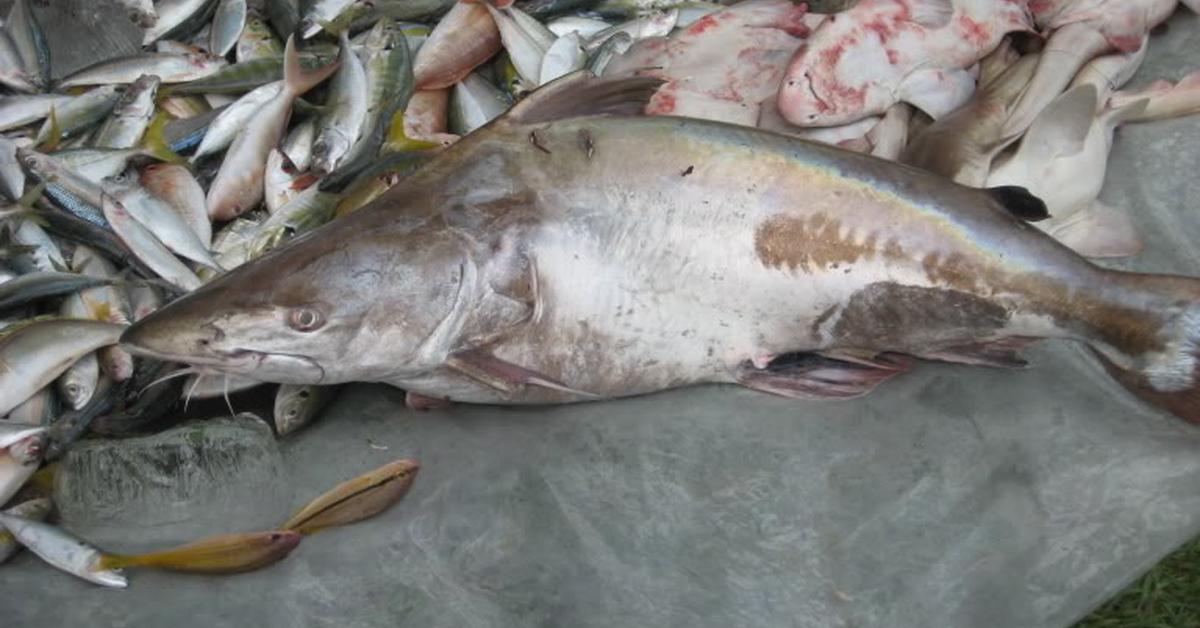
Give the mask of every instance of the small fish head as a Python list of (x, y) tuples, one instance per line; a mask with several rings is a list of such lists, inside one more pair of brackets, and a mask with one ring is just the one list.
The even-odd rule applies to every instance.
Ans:
[(45, 438), (43, 433), (37, 433), (20, 439), (8, 446), (7, 452), (17, 463), (28, 466), (40, 464), (44, 453)]
[(406, 223), (406, 216), (386, 211), (355, 214), (311, 232), (266, 255), (237, 268), (133, 324), (122, 337), (122, 345), (132, 354), (172, 360), (267, 382), (299, 384), (333, 384), (351, 381), (380, 381), (398, 373), (423, 373), (440, 365), (452, 337), (437, 333), (445, 319), (465, 306), (459, 296), (465, 257), (461, 243), (447, 237), (440, 238)]
[(325, 173), (331, 172), (336, 166), (341, 157), (350, 149), (350, 143), (347, 137), (337, 133), (329, 133), (316, 140), (312, 146), (312, 168), (318, 172)]
[(63, 383), (60, 390), (68, 405), (73, 409), (77, 410), (83, 407), (91, 397), (96, 386), (82, 377), (68, 377)]
[(262, 542), (264, 546), (270, 547), (274, 550), (284, 554), (288, 553), (298, 545), (304, 536), (298, 532), (290, 530), (278, 530), (265, 534), (262, 538)]
[(22, 167), (30, 174), (44, 180), (51, 176), (55, 169), (54, 159), (49, 156), (27, 147), (17, 147), (15, 151), (17, 157)]

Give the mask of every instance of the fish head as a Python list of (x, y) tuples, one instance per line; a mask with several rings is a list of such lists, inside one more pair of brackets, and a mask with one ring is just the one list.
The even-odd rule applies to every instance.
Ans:
[(56, 163), (54, 159), (48, 155), (39, 152), (29, 147), (16, 147), (15, 154), (22, 167), (30, 174), (42, 180), (46, 180), (50, 178), (56, 170)]
[(330, 172), (335, 168), (341, 157), (347, 153), (352, 145), (350, 139), (341, 133), (332, 132), (324, 134), (313, 143), (311, 153), (312, 167), (319, 172)]
[(851, 123), (871, 115), (881, 114), (896, 101), (895, 93), (903, 78), (895, 51), (875, 37), (852, 37), (850, 32), (841, 32), (853, 27), (852, 20), (845, 19), (835, 22), (829, 19), (793, 57), (784, 75), (777, 98), (777, 106), (780, 113), (791, 124), (804, 127), (841, 125)]
[(177, 362), (265, 382), (315, 385), (360, 381), (381, 381), (400, 373), (422, 373), (440, 366), (445, 354), (433, 349), (446, 346), (445, 320), (469, 306), (459, 297), (466, 272), (466, 246), (444, 229), (417, 228), (393, 212), (367, 212), (363, 210), (304, 235), (258, 259), (250, 261), (134, 323), (122, 336), (122, 344), (130, 353)]

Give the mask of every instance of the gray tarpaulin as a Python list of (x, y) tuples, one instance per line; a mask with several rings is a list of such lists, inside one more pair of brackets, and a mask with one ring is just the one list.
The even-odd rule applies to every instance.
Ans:
[[(930, 627), (1065, 626), (1114, 593), (1176, 546), (1200, 532), (1200, 430), (1153, 411), (1112, 383), (1084, 351), (1063, 343), (1045, 343), (1030, 351), (1032, 369), (1004, 371), (930, 364), (887, 384), (866, 399), (835, 403), (799, 403), (732, 387), (703, 387), (620, 401), (534, 409), (459, 406), (427, 414), (407, 411), (400, 392), (382, 385), (349, 387), (318, 423), (281, 444), (284, 470), (273, 491), (294, 507), (346, 478), (401, 456), (415, 457), (424, 464), (413, 490), (399, 506), (374, 520), (310, 537), (284, 562), (259, 572), (227, 578), (132, 572), (128, 591), (103, 590), (51, 569), (26, 552), (0, 569), (0, 624), (103, 626), (679, 626)], [(1200, 275), (1200, 116), (1120, 129), (1103, 199), (1131, 210), (1149, 246), (1123, 268)], [(124, 34), (135, 33), (107, 10), (38, 7), (49, 29), (63, 63), (105, 55), (120, 38), (89, 17), (101, 13)], [(1151, 44), (1149, 59), (1132, 84), (1179, 77), (1200, 63), (1200, 18), (1180, 13)], [(260, 520), (272, 497), (231, 508), (208, 532), (223, 532)], [(128, 526), (126, 549), (162, 531)]]

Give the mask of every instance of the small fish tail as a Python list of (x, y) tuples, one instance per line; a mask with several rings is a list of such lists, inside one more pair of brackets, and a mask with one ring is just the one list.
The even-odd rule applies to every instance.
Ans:
[(92, 567), (92, 571), (105, 571), (137, 566), (138, 564), (137, 557), (114, 554), (101, 554)]
[(143, 137), (140, 147), (145, 154), (165, 162), (177, 164), (185, 164), (187, 160), (172, 150), (165, 138), (165, 127), (169, 119), (165, 113), (159, 112), (155, 116)]
[(305, 93), (325, 80), (335, 72), (340, 64), (338, 60), (316, 69), (306, 70), (301, 65), (299, 53), (296, 47), (294, 35), (288, 38), (285, 50), (284, 88), (290, 91), (293, 95), (298, 96)]
[(1106, 316), (1109, 329), (1101, 331), (1105, 340), (1092, 342), (1092, 349), (1112, 377), (1137, 397), (1190, 422), (1200, 424), (1200, 279), (1170, 276), (1129, 274), (1124, 283), (1137, 285), (1130, 291), (1132, 302), (1122, 299), (1123, 303), (1136, 306), (1123, 312), (1111, 311)]

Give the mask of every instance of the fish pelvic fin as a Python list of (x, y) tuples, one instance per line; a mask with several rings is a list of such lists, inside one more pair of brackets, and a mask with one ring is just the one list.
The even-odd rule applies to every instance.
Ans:
[[(1099, 359), (1110, 376), (1138, 398), (1189, 422), (1200, 424), (1200, 279), (1159, 275), (1128, 274), (1117, 278), (1140, 308), (1135, 315), (1109, 316), (1109, 329), (1097, 329), (1104, 340), (1091, 343), (1092, 351)], [(1092, 321), (1099, 328), (1101, 321)]]
[(883, 354), (867, 358), (857, 357), (844, 353), (819, 354), (815, 353), (794, 353), (778, 356), (762, 369), (749, 362), (742, 365), (736, 375), (737, 382), (747, 388), (780, 396), (797, 399), (849, 399), (866, 395), (883, 382), (912, 369), (916, 364), (912, 358), (897, 354)]
[(601, 78), (586, 70), (581, 70), (547, 83), (516, 104), (499, 119), (521, 124), (536, 124), (560, 119), (599, 115), (639, 115), (664, 81), (660, 79), (651, 77)]
[(331, 76), (340, 67), (340, 61), (334, 61), (322, 67), (306, 71), (301, 64), (299, 54), (295, 44), (295, 35), (290, 35), (285, 48), (284, 79), (284, 88), (296, 97), (305, 93)]

